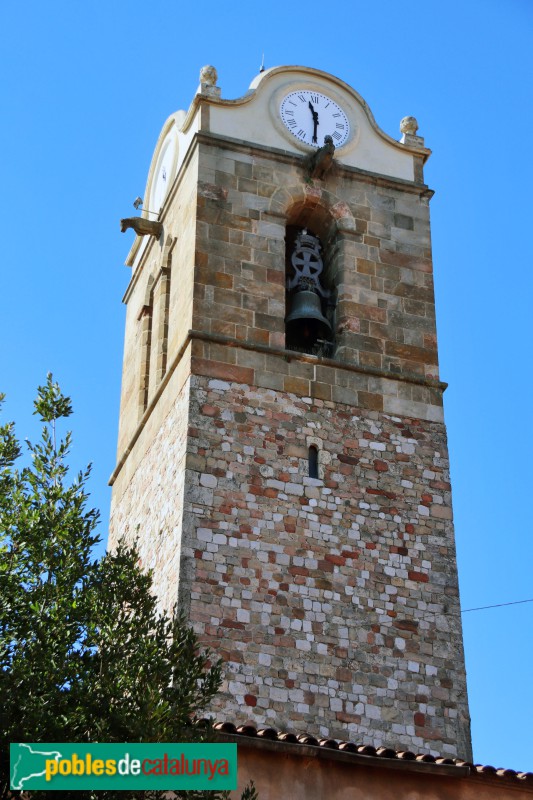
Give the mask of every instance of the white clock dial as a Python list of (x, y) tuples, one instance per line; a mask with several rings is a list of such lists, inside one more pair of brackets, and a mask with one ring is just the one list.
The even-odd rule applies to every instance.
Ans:
[(157, 212), (162, 206), (171, 182), (175, 150), (175, 139), (171, 134), (164, 143), (159, 156), (154, 176), (150, 209)]
[(346, 114), (337, 103), (325, 95), (312, 90), (299, 90), (286, 95), (281, 103), (280, 110), (281, 119), (288, 130), (300, 141), (307, 145), (318, 147), (324, 145), (324, 136), (331, 135), (336, 148), (341, 147), (348, 139), (350, 132), (350, 125)]

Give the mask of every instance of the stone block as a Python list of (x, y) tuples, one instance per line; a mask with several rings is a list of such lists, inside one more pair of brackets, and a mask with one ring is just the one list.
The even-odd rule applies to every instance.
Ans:
[(306, 397), (310, 395), (310, 381), (302, 378), (288, 376), (284, 376), (283, 383), (284, 391)]

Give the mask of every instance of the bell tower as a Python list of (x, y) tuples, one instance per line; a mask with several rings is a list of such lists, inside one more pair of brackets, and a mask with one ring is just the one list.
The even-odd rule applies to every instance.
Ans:
[(144, 567), (152, 569), (161, 604), (170, 609), (177, 601), (203, 641), (224, 658), (226, 679), (214, 713), (219, 718), (410, 750), (469, 758), (471, 751), (445, 425), (437, 353), (429, 217), (430, 189), (424, 184), (423, 165), (429, 155), (412, 116), (402, 121), (400, 142), (381, 132), (364, 100), (344, 82), (319, 70), (283, 66), (262, 72), (239, 100), (222, 100), (214, 67), (203, 68), (198, 90), (188, 111), (175, 113), (165, 123), (150, 166), (142, 216), (122, 221), (137, 234), (126, 263), (133, 271), (125, 297), (127, 313), (117, 465), (111, 479), (113, 490), (110, 547), (122, 536), (137, 540)]

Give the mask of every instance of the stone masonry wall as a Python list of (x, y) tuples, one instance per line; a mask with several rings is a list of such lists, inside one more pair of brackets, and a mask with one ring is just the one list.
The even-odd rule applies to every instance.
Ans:
[[(194, 165), (164, 212), (165, 231), (177, 241), (171, 269), (167, 371), (170, 378), (144, 416), (141, 431), (130, 408), (135, 382), (130, 365), (146, 267), (134, 276), (128, 298), (131, 333), (127, 337), (119, 463), (114, 478), (111, 547), (120, 535), (139, 535), (142, 564), (153, 568), (160, 600), (169, 610), (178, 598), (203, 641), (215, 648), (227, 664), (223, 693), (213, 709), (217, 717), (310, 731), (315, 734), (448, 755), (470, 756), (469, 728), (442, 394), (438, 374), (427, 187), (341, 167), (322, 183), (305, 184), (299, 156), (236, 142), (226, 144), (203, 133), (197, 136)], [(285, 233), (287, 224), (314, 229), (332, 255), (329, 264), (337, 298), (337, 350), (332, 360), (285, 352)], [(319, 479), (308, 478), (308, 447), (319, 448)]]
[[(192, 377), (185, 507), (191, 522), (183, 538), (184, 556), (194, 563), (190, 585), (190, 618), (200, 636), (227, 661), (224, 691), (216, 705), (217, 717), (309, 730), (317, 735), (361, 739), (375, 744), (465, 756), (470, 750), (445, 428), (441, 425), (214, 379)], [(307, 460), (309, 443), (318, 445), (322, 479), (308, 478)]]
[[(109, 549), (114, 549), (121, 537), (131, 545), (136, 540), (139, 551), (141, 568), (154, 571), (156, 590), (162, 608), (171, 612), (178, 598), (182, 536), (183, 503), (186, 473), (187, 426), (189, 399), (189, 381), (185, 380), (167, 414), (158, 420), (156, 431), (149, 427), (146, 432), (146, 443), (141, 439), (140, 446), (143, 456), (129, 474), (120, 476), (114, 487), (110, 521)], [(131, 462), (138, 453), (134, 452), (130, 458)]]
[(353, 170), (339, 171), (324, 182), (305, 183), (302, 160), (249, 147), (227, 147), (204, 140), (200, 144), (193, 327), (206, 333), (222, 334), (244, 342), (275, 347), (284, 347), (285, 291), (285, 235), (287, 223), (309, 228), (321, 237), (325, 253), (336, 251), (333, 281), (337, 295), (337, 360), (384, 371), (387, 375), (438, 379), (438, 367), (429, 220), (429, 196), (427, 187), (400, 181), (373, 178)]

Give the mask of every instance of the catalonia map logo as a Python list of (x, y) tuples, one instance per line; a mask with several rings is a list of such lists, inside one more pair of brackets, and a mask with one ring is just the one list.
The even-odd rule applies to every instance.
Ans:
[(10, 788), (15, 791), (52, 790), (158, 789), (162, 790), (183, 789), (232, 790), (237, 788), (237, 744), (191, 744), (161, 743), (129, 744), (18, 743), (10, 745)]

